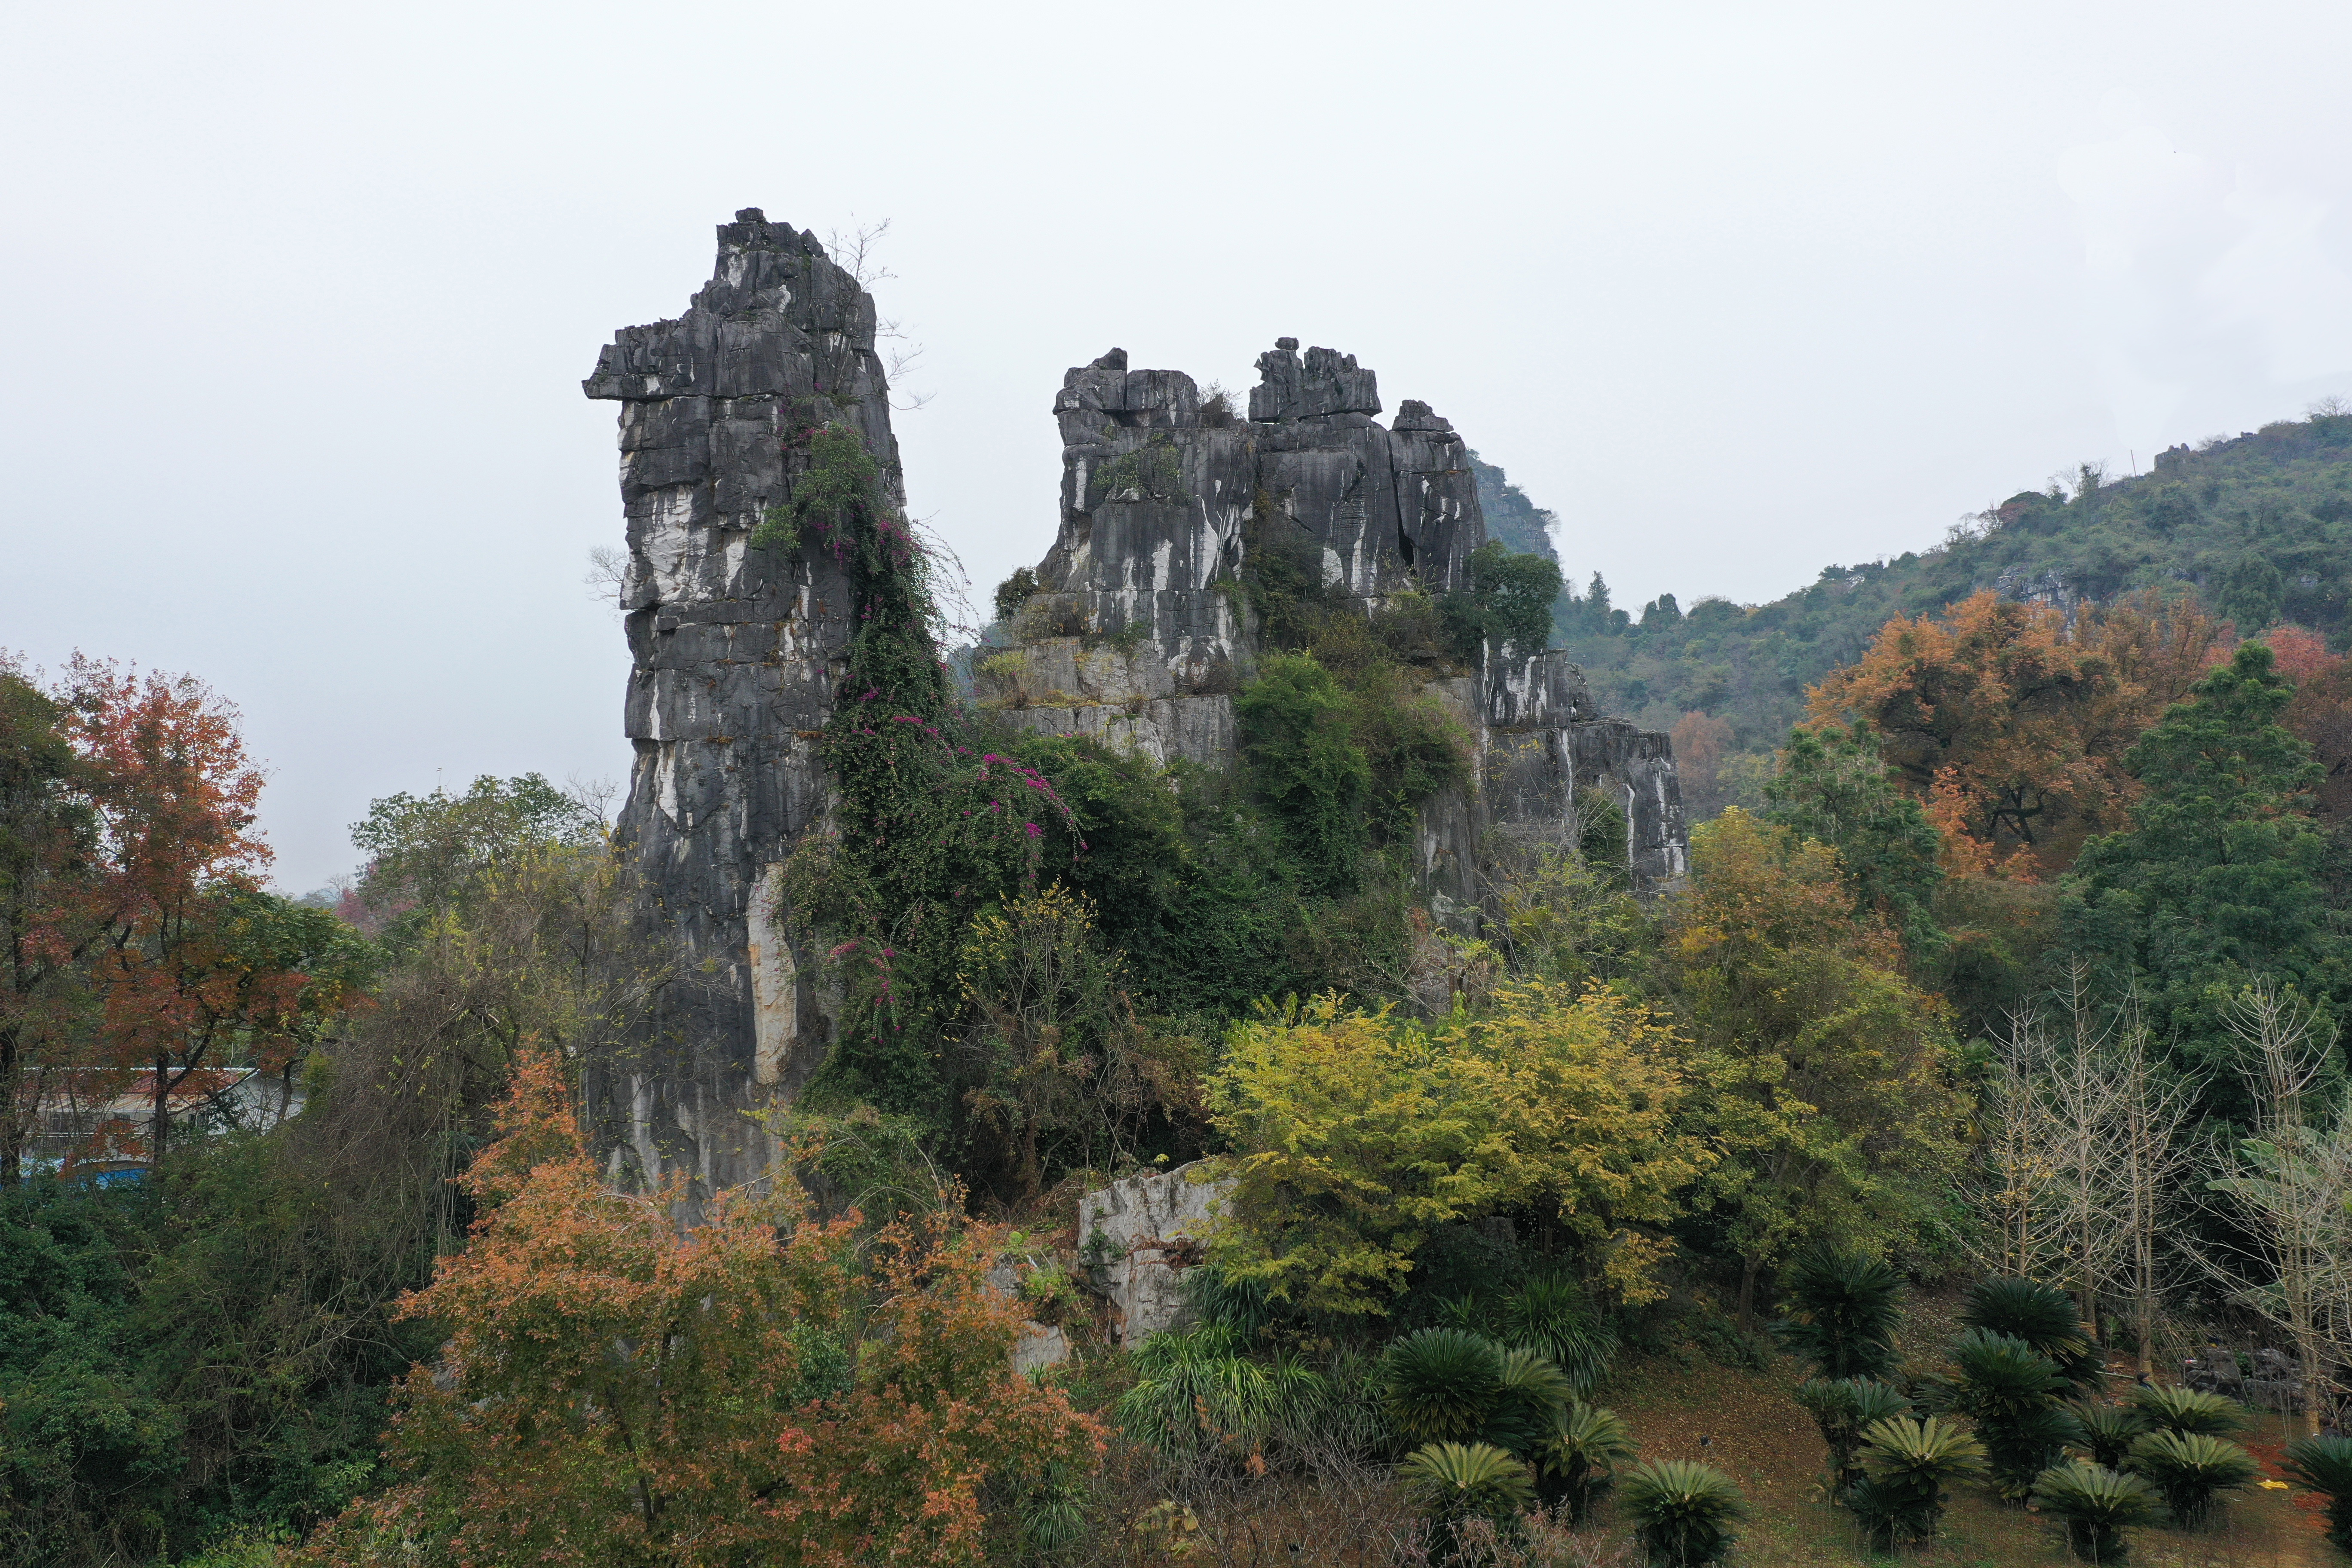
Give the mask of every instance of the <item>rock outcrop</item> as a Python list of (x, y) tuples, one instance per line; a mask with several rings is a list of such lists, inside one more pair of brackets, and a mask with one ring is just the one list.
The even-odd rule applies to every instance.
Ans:
[(1111, 1331), (1119, 1342), (1131, 1347), (1155, 1333), (1181, 1325), (1188, 1312), (1181, 1288), (1182, 1272), (1201, 1260), (1202, 1247), (1215, 1221), (1219, 1204), (1231, 1189), (1231, 1183), (1203, 1180), (1205, 1167), (1197, 1163), (1163, 1173), (1128, 1177), (1081, 1196), (1078, 1220), (1079, 1253), (1111, 1307)]
[[(719, 229), (716, 273), (679, 318), (620, 331), (583, 384), (588, 396), (620, 404), (621, 487), (629, 550), (622, 603), (633, 659), (624, 724), (636, 753), (616, 836), (639, 881), (641, 924), (672, 949), (677, 976), (628, 1053), (587, 1065), (587, 1108), (616, 1175), (650, 1184), (682, 1171), (704, 1192), (756, 1176), (773, 1154), (751, 1111), (793, 1094), (824, 1061), (832, 1036), (810, 962), (785, 935), (781, 868), (797, 837), (824, 816), (828, 791), (816, 755), (853, 629), (850, 584), (824, 550), (752, 549), (751, 536), (808, 468), (808, 431), (845, 424), (879, 465), (887, 508), (904, 508), (874, 301), (814, 237), (748, 209)], [(1296, 580), (1373, 611), (1404, 591), (1457, 590), (1486, 530), (1464, 440), (1425, 405), (1407, 400), (1385, 426), (1374, 374), (1349, 356), (1283, 340), (1257, 361), (1261, 381), (1237, 410), (1176, 371), (1130, 370), (1120, 350), (1069, 372), (1054, 406), (1066, 447), (1059, 530), (1021, 619), (1022, 643), (982, 660), (980, 687), (1018, 725), (1218, 767), (1234, 755), (1233, 695), (1254, 666), (1261, 634), (1238, 591), (1244, 563), (1282, 563)], [(1666, 887), (1684, 873), (1683, 815), (1665, 739), (1591, 712), (1580, 672), (1549, 652), (1436, 686), (1476, 740), (1477, 786), (1428, 802), (1417, 852), (1423, 887), (1438, 910), (1475, 910), (1481, 847), (1518, 837), (1574, 837), (1580, 792), (1605, 790), (1624, 805), (1636, 886)]]
[(707, 1188), (742, 1180), (766, 1167), (770, 1151), (747, 1110), (796, 1089), (822, 1060), (829, 1040), (806, 964), (781, 931), (778, 869), (795, 838), (823, 810), (824, 785), (814, 752), (852, 629), (844, 574), (824, 552), (751, 550), (748, 542), (768, 509), (784, 502), (804, 461), (789, 432), (839, 420), (857, 429), (896, 504), (903, 500), (873, 300), (815, 238), (747, 208), (719, 228), (716, 273), (680, 318), (620, 331), (583, 384), (587, 396), (620, 403), (621, 486), (629, 555), (622, 604), (633, 661), (624, 724), (635, 753), (616, 836), (644, 887), (643, 920), (675, 937), (677, 976), (631, 1058), (592, 1066), (587, 1096), (604, 1145), (647, 1183), (680, 1167)]
[[(1487, 539), (1473, 461), (1462, 437), (1425, 404), (1408, 399), (1385, 428), (1375, 374), (1350, 356), (1285, 338), (1261, 358), (1245, 414), (1203, 397), (1182, 372), (1131, 369), (1120, 349), (1068, 372), (1054, 407), (1065, 446), (1059, 530), (1015, 624), (1016, 643), (981, 660), (975, 688), (1015, 725), (1042, 733), (1084, 736), (1165, 761), (1225, 766), (1235, 751), (1231, 696), (1250, 671), (1261, 637), (1238, 589), (1251, 556), (1275, 557), (1369, 613), (1407, 590), (1436, 595), (1464, 587), (1469, 553)], [(1485, 681), (1440, 681), (1437, 692), (1475, 736), (1478, 783), (1469, 797), (1433, 799), (1423, 810), (1416, 862), (1424, 891), (1458, 908), (1475, 904), (1482, 837), (1576, 838), (1579, 797), (1600, 790), (1624, 811), (1634, 885), (1646, 892), (1669, 888), (1686, 872), (1686, 829), (1668, 740), (1594, 711), (1580, 671), (1558, 652), (1489, 660)]]

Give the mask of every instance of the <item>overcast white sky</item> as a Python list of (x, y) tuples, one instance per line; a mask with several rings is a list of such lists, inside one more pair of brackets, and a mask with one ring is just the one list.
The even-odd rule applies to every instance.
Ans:
[(818, 230), (891, 218), (882, 305), (929, 349), (911, 384), (933, 401), (899, 422), (913, 501), (964, 555), (981, 592), (1051, 542), (1059, 450), (1048, 408), (1063, 371), (1108, 349), (1245, 387), (1255, 355), (1283, 333), (1357, 353), (1387, 399), (1425, 398), (1559, 517), (1570, 573), (1604, 572), (1626, 606), (1660, 593), (1769, 599), (1839, 563), (1929, 545), (1956, 517), (2086, 458), (2124, 467), (2168, 443), (2251, 428), (2352, 388), (2352, 5), (11, 5), (0, 22), (0, 293), (9, 315), (0, 389), (0, 646), (52, 668), (75, 648), (204, 677), (239, 703), (273, 780), (264, 810), (289, 891), (351, 867), (346, 827), (375, 795), (478, 774), (622, 775), (620, 629), (580, 584), (590, 547), (619, 540), (612, 408), (577, 389), (614, 328), (677, 313), (710, 270), (713, 226), (744, 205)]

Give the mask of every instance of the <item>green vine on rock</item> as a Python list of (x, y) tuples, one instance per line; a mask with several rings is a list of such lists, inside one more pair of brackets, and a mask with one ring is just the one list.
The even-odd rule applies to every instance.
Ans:
[(942, 1131), (952, 1120), (961, 1085), (948, 1049), (965, 1004), (957, 958), (971, 923), (987, 907), (1035, 888), (1046, 857), (1080, 848), (1072, 813), (1043, 773), (986, 746), (954, 696), (940, 653), (930, 558), (906, 523), (877, 492), (878, 468), (842, 426), (811, 432), (812, 466), (794, 496), (814, 545), (821, 541), (847, 576), (855, 629), (818, 751), (836, 799), (826, 830), (807, 834), (786, 864), (786, 901), (798, 936), (827, 952), (845, 994), (835, 1047), (810, 1089), (818, 1100), (866, 1100), (884, 1111), (912, 1116)]
[[(876, 505), (879, 466), (856, 432), (845, 424), (829, 421), (821, 426), (803, 426), (788, 433), (783, 442), (788, 462), (796, 448), (806, 451), (806, 466), (792, 479), (790, 500), (766, 508), (750, 542), (755, 547), (788, 554), (800, 549), (805, 534), (826, 535), (839, 557), (843, 539), (873, 530), (888, 513)], [(877, 542), (887, 542), (887, 531), (877, 534)]]

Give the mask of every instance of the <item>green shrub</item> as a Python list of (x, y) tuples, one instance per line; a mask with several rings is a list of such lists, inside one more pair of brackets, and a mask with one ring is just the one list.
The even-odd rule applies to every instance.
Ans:
[(1030, 596), (1040, 590), (1034, 569), (1024, 566), (1016, 570), (995, 587), (992, 598), (995, 618), (1001, 622), (1011, 623), (1017, 617)]
[(2141, 1478), (2075, 1461), (2044, 1469), (2035, 1479), (2030, 1495), (2035, 1505), (2064, 1525), (2068, 1547), (2077, 1560), (2098, 1564), (2121, 1564), (2128, 1560), (2123, 1528), (2150, 1522), (2158, 1516), (2162, 1506), (2156, 1491)]
[(1503, 1353), (1485, 1337), (1456, 1329), (1429, 1328), (1393, 1341), (1382, 1356), (1380, 1372), (1385, 1414), (1402, 1437), (1413, 1444), (1456, 1441), (1473, 1436), (1483, 1429), (1501, 1394), (1505, 1371)]
[(1564, 1510), (1570, 1523), (1585, 1519), (1597, 1494), (1612, 1484), (1616, 1468), (1633, 1459), (1637, 1448), (1629, 1426), (1615, 1412), (1580, 1401), (1572, 1401), (1560, 1415), (1555, 1431), (1538, 1451), (1538, 1472), (1545, 1500)]
[(2176, 1523), (2192, 1529), (2208, 1522), (2223, 1493), (2242, 1488), (2260, 1475), (2259, 1468), (2246, 1451), (2235, 1444), (2207, 1434), (2161, 1430), (2145, 1434), (2134, 1443), (2126, 1462), (2128, 1470), (2146, 1479), (2158, 1489)]
[(2248, 1415), (2242, 1406), (2222, 1395), (2172, 1386), (2141, 1385), (2131, 1391), (2132, 1408), (2141, 1416), (2145, 1429), (2221, 1436), (2240, 1431), (2248, 1425)]
[(1737, 1541), (1733, 1526), (1747, 1515), (1743, 1494), (1730, 1478), (1712, 1466), (1682, 1460), (1643, 1462), (1628, 1472), (1621, 1489), (1621, 1506), (1634, 1524), (1636, 1538), (1653, 1568), (1694, 1568), (1723, 1562)]
[(2336, 1435), (2304, 1437), (2288, 1445), (2284, 1454), (2285, 1472), (2305, 1488), (2325, 1498), (2329, 1540), (2340, 1551), (2352, 1554), (2352, 1439)]
[(1530, 1277), (1504, 1301), (1502, 1316), (1505, 1332), (1513, 1343), (1546, 1355), (1569, 1379), (1576, 1398), (1589, 1397), (1605, 1377), (1618, 1348), (1617, 1335), (1592, 1313), (1581, 1287), (1565, 1274), (1546, 1274)]
[(1937, 1417), (1895, 1416), (1874, 1423), (1863, 1432), (1858, 1458), (1864, 1479), (1850, 1494), (1851, 1505), (1877, 1548), (1890, 1551), (1898, 1539), (1926, 1540), (1936, 1532), (1945, 1507), (1945, 1486), (1948, 1481), (1984, 1470), (1987, 1450), (1979, 1439)]
[(1473, 551), (1467, 560), (1465, 584), (1440, 600), (1440, 616), (1456, 655), (1465, 663), (1477, 667), (1485, 645), (1492, 644), (1496, 652), (1525, 658), (1544, 650), (1551, 628), (1553, 605), (1563, 582), (1558, 563), (1536, 552), (1516, 552), (1497, 541), (1489, 541)]
[(1231, 1329), (1211, 1325), (1184, 1332), (1165, 1332), (1150, 1338), (1132, 1353), (1137, 1381), (1114, 1405), (1113, 1418), (1130, 1437), (1171, 1458), (1195, 1458), (1220, 1452), (1238, 1456), (1258, 1451), (1300, 1401), (1313, 1398), (1322, 1386), (1321, 1375), (1293, 1358), (1252, 1359), (1241, 1340)]
[(1795, 1262), (1785, 1283), (1790, 1305), (1776, 1331), (1790, 1352), (1813, 1361), (1820, 1378), (1885, 1377), (1895, 1364), (1894, 1335), (1899, 1321), (1903, 1280), (1890, 1267), (1871, 1256), (1824, 1249), (1809, 1252)]
[(1276, 655), (1262, 661), (1260, 676), (1235, 699), (1235, 714), (1242, 752), (1255, 788), (1279, 819), (1312, 889), (1326, 893), (1345, 893), (1357, 887), (1366, 839), (1365, 809), (1372, 790), (1372, 766), (1353, 733), (1350, 702), (1330, 673), (1306, 655)]

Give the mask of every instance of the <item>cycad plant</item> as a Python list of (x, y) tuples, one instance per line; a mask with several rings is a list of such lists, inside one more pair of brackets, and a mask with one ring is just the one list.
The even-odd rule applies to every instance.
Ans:
[(1242, 1338), (1229, 1328), (1212, 1325), (1189, 1331), (1157, 1334), (1137, 1348), (1131, 1359), (1138, 1380), (1114, 1405), (1114, 1417), (1129, 1436), (1171, 1457), (1196, 1457), (1223, 1448), (1243, 1456), (1257, 1449), (1297, 1404), (1312, 1398), (1322, 1390), (1321, 1375), (1293, 1358), (1254, 1359), (1244, 1354)]
[(2285, 1472), (2306, 1489), (2325, 1498), (2329, 1541), (2340, 1551), (2352, 1554), (2352, 1439), (2334, 1435), (2301, 1438), (2288, 1445), (2284, 1455)]
[(1501, 1374), (1481, 1435), (1485, 1440), (1524, 1458), (1533, 1458), (1541, 1445), (1549, 1439), (1575, 1395), (1570, 1380), (1549, 1358), (1529, 1350), (1511, 1349), (1501, 1352)]
[(1470, 1518), (1484, 1518), (1503, 1528), (1512, 1523), (1534, 1494), (1527, 1464), (1490, 1444), (1442, 1442), (1424, 1445), (1407, 1457), (1399, 1472), (1413, 1502), (1435, 1537), (1443, 1535)]
[(2222, 1438), (2198, 1433), (2156, 1430), (2136, 1440), (2126, 1461), (2128, 1470), (2146, 1479), (2158, 1490), (2176, 1524), (2195, 1529), (2210, 1521), (2222, 1493), (2242, 1488), (2259, 1476), (2259, 1468), (2242, 1447)]
[(1789, 1303), (1785, 1316), (1775, 1327), (1780, 1340), (1792, 1352), (1811, 1360), (1821, 1379), (1885, 1377), (1895, 1363), (1894, 1337), (1900, 1320), (1901, 1277), (1885, 1263), (1864, 1254), (1818, 1249), (1796, 1260), (1785, 1282)]
[(1864, 1479), (1848, 1493), (1851, 1505), (1877, 1551), (1891, 1551), (1899, 1539), (1924, 1540), (1935, 1534), (1944, 1510), (1946, 1483), (1983, 1470), (1987, 1455), (1982, 1444), (1965, 1431), (1937, 1417), (1898, 1416), (1876, 1422), (1864, 1432), (1858, 1455)]
[(1482, 1336), (1458, 1329), (1427, 1328), (1396, 1340), (1383, 1352), (1379, 1373), (1383, 1407), (1391, 1426), (1408, 1444), (1459, 1442), (1475, 1437), (1483, 1428), (1501, 1393), (1505, 1359), (1496, 1344)]
[(2225, 1436), (2245, 1428), (2249, 1421), (2244, 1407), (2222, 1395), (2174, 1386), (2141, 1385), (2131, 1391), (2132, 1407), (2140, 1414), (2148, 1430)]
[(2083, 1434), (2083, 1445), (2095, 1464), (2112, 1470), (2120, 1467), (2133, 1442), (2151, 1428), (2145, 1414), (2136, 1405), (2118, 1406), (2093, 1401), (2078, 1401), (2070, 1408)]
[(2153, 1521), (2162, 1510), (2158, 1493), (2142, 1478), (2074, 1460), (2043, 1470), (2033, 1482), (2031, 1500), (2044, 1512), (2064, 1523), (2069, 1549), (2076, 1559), (2096, 1564), (2122, 1564), (2127, 1561), (2123, 1529)]
[(2021, 1500), (2042, 1470), (2056, 1462), (2065, 1446), (2084, 1440), (2079, 1426), (2057, 1400), (2068, 1384), (2055, 1363), (2020, 1339), (1974, 1327), (1958, 1337), (1952, 1349), (1958, 1373), (1952, 1408), (1975, 1418), (1979, 1436), (1987, 1447), (1992, 1480), (2004, 1500)]
[(1544, 1500), (1564, 1512), (1570, 1523), (1580, 1522), (1589, 1512), (1596, 1495), (1611, 1484), (1617, 1468), (1632, 1460), (1637, 1449), (1629, 1426), (1612, 1411), (1574, 1400), (1560, 1415), (1555, 1432), (1538, 1450), (1538, 1489)]
[(2104, 1363), (2077, 1311), (2074, 1300), (2051, 1285), (2021, 1278), (2003, 1277), (1985, 1279), (1970, 1289), (1960, 1318), (1965, 1326), (2019, 1340), (2051, 1360), (2074, 1389), (2086, 1392), (2098, 1386), (2104, 1377)]
[(1620, 1506), (1635, 1525), (1636, 1539), (1653, 1568), (1696, 1568), (1722, 1562), (1737, 1541), (1733, 1527), (1748, 1512), (1743, 1496), (1730, 1478), (1712, 1466), (1676, 1459), (1637, 1464), (1626, 1476), (1620, 1489)]
[(1509, 1342), (1548, 1357), (1570, 1380), (1575, 1398), (1589, 1397), (1602, 1381), (1618, 1349), (1617, 1336), (1593, 1313), (1584, 1292), (1573, 1279), (1560, 1273), (1531, 1276), (1504, 1302), (1502, 1317)]
[(1794, 1400), (1812, 1416), (1829, 1451), (1835, 1489), (1842, 1493), (1861, 1477), (1854, 1455), (1864, 1430), (1878, 1422), (1908, 1412), (1910, 1405), (1899, 1389), (1874, 1379), (1854, 1378), (1832, 1380), (1814, 1379), (1799, 1385), (1793, 1392)]

